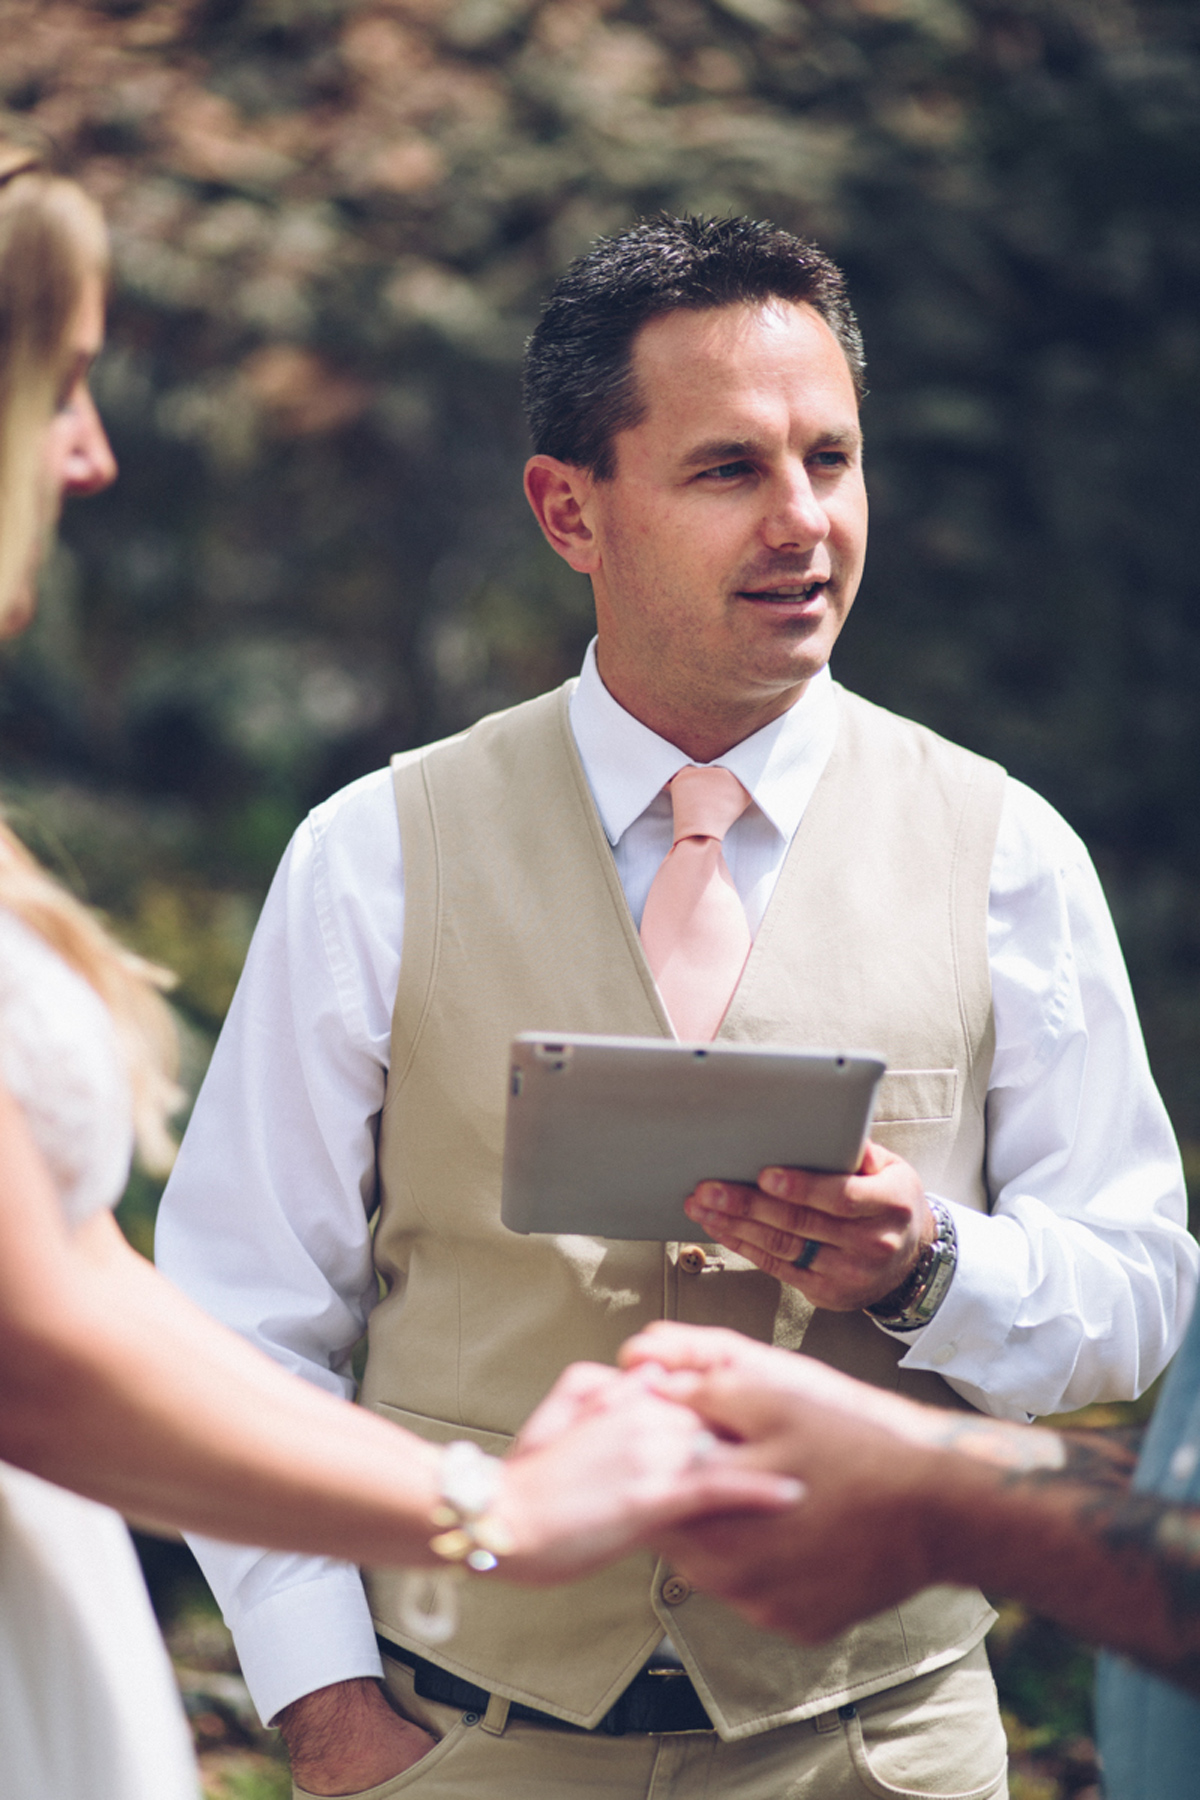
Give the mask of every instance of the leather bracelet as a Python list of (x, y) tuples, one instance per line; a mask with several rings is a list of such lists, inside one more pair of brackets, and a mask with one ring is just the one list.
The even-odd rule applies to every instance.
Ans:
[(931, 1321), (941, 1304), (953, 1278), (957, 1261), (957, 1239), (951, 1210), (940, 1200), (929, 1197), (928, 1202), (937, 1230), (933, 1241), (923, 1247), (911, 1272), (902, 1285), (879, 1301), (863, 1309), (879, 1324), (890, 1331), (911, 1332), (920, 1329)]

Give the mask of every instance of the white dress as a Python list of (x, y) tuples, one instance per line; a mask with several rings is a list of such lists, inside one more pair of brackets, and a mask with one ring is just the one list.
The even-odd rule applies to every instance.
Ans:
[[(198, 1800), (197, 1780), (186, 1721), (127, 1530), (117, 1513), (0, 1462), (0, 1792), (6, 1800)], [(129, 1099), (109, 1014), (92, 989), (34, 933), (0, 908), (0, 1078), (17, 1099), (52, 1171), (66, 1218), (73, 1226), (119, 1199), (127, 1176), (132, 1142)]]

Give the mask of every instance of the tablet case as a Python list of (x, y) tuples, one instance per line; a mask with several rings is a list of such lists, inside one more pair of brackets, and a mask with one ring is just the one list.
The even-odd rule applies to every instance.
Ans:
[(845, 1173), (858, 1166), (885, 1060), (874, 1052), (824, 1051), (649, 1039), (526, 1032), (512, 1041), (500, 1216), (512, 1231), (584, 1234), (608, 1238), (670, 1241), (696, 1238), (697, 1230), (681, 1203), (704, 1177), (753, 1183), (762, 1167), (774, 1164)]

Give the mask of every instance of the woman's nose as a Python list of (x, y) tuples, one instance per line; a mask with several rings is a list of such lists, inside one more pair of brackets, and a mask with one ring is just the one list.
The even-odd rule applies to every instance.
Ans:
[(117, 463), (102, 422), (90, 393), (85, 389), (78, 397), (73, 407), (73, 427), (66, 445), (63, 461), (63, 490), (66, 495), (85, 496), (96, 493), (111, 485), (118, 475)]

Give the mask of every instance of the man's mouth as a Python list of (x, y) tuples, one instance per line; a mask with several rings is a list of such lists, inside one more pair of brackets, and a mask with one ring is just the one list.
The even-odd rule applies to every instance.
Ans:
[(786, 583), (763, 588), (739, 590), (739, 598), (779, 605), (799, 605), (807, 603), (818, 597), (828, 584), (828, 578), (815, 578), (806, 582)]

